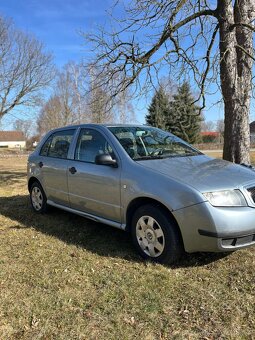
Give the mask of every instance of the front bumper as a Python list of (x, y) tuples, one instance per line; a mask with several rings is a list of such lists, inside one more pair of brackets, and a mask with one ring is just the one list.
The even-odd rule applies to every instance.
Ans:
[(204, 202), (199, 204), (178, 210), (173, 212), (175, 218), (180, 228), (182, 234), (185, 250), (189, 252), (205, 251), (206, 252), (222, 252), (231, 251), (254, 245), (255, 243), (255, 208), (247, 207), (214, 207), (208, 202)]

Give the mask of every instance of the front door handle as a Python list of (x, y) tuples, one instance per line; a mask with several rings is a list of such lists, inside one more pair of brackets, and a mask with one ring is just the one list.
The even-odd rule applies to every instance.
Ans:
[(43, 166), (43, 162), (40, 161), (38, 164), (41, 169)]
[(71, 167), (70, 169), (69, 167), (69, 171), (71, 174), (75, 174), (77, 171), (75, 167)]

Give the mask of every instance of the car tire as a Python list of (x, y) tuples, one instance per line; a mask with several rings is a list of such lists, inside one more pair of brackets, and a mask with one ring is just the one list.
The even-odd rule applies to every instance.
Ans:
[(171, 264), (177, 262), (181, 257), (184, 252), (182, 238), (178, 227), (170, 214), (166, 213), (161, 207), (149, 204), (139, 207), (134, 214), (133, 219), (132, 217), (131, 231), (133, 242), (140, 255), (145, 259), (155, 262), (166, 264)]
[(47, 210), (47, 199), (41, 184), (37, 181), (33, 183), (30, 189), (30, 199), (31, 205), (33, 209), (36, 213), (45, 213)]

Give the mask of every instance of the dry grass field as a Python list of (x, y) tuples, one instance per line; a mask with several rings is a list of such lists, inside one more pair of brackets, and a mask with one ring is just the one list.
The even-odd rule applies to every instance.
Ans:
[[(221, 150), (217, 151), (214, 150), (212, 151), (207, 150), (206, 152), (210, 157), (221, 158), (222, 158), (222, 152)], [(255, 164), (255, 151), (251, 151), (250, 155), (251, 159), (251, 163), (254, 164)], [(200, 151), (204, 152), (203, 150)]]
[(158, 339), (255, 339), (255, 247), (233, 253), (228, 255), (203, 253), (186, 255), (178, 265), (170, 267), (143, 262), (134, 251), (129, 235), (123, 232), (53, 208), (47, 215), (36, 215), (30, 208), (26, 186), (26, 157), (1, 158), (0, 154), (0, 339)]

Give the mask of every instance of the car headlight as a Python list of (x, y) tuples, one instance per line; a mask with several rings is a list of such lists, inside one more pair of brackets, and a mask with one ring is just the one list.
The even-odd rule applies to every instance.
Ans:
[(224, 191), (218, 191), (203, 193), (203, 194), (211, 204), (212, 205), (218, 207), (228, 207), (243, 206), (247, 206), (247, 203), (242, 193), (238, 190), (226, 190)]

